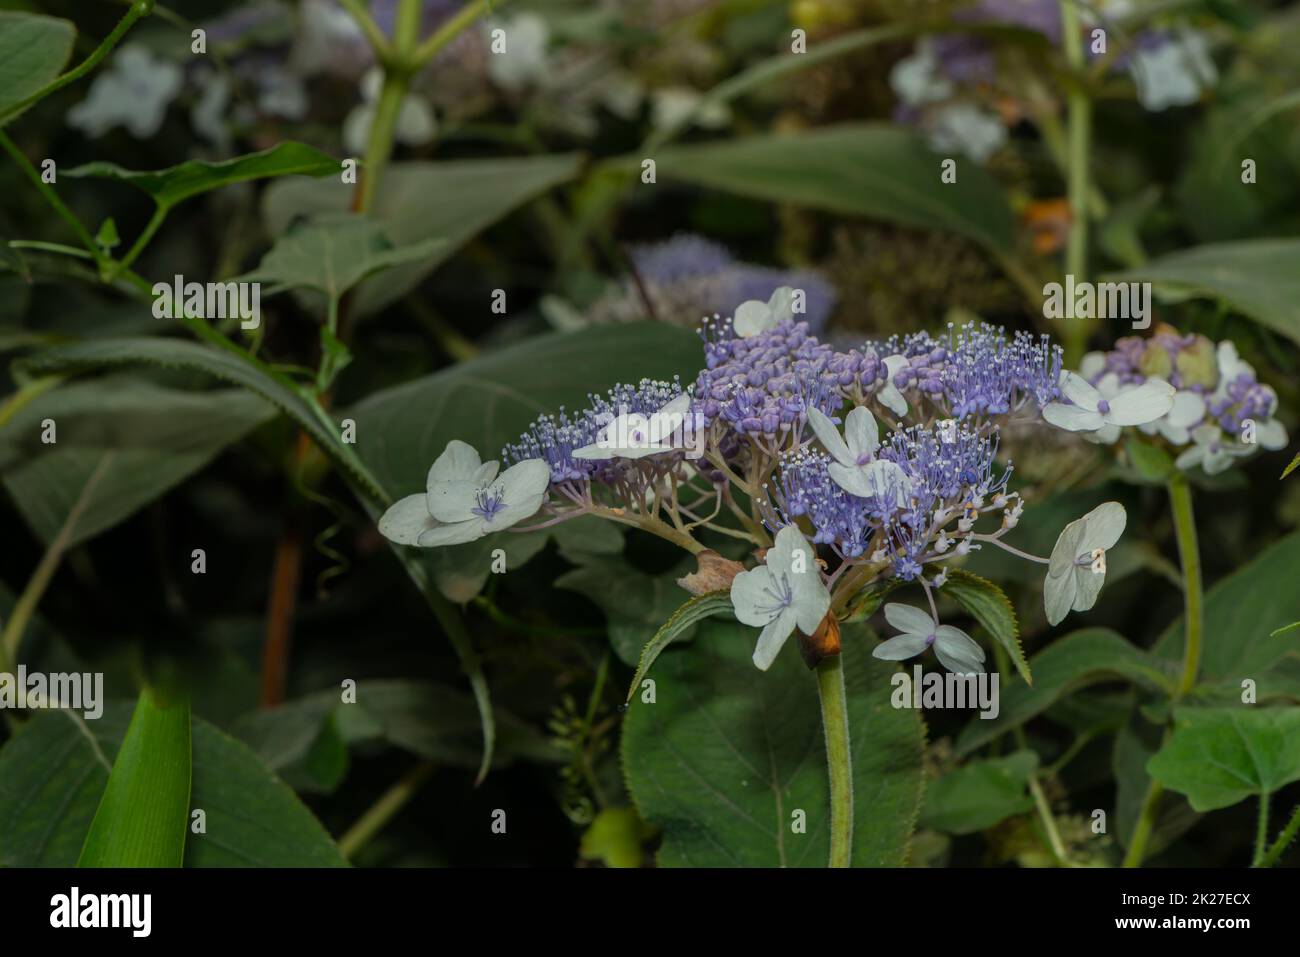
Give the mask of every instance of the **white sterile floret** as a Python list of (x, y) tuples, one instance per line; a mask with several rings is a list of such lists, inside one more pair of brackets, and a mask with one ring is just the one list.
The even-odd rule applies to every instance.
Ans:
[(1070, 404), (1053, 401), (1042, 408), (1045, 421), (1068, 431), (1094, 433), (1098, 441), (1111, 442), (1118, 438), (1121, 427), (1140, 425), (1158, 420), (1171, 410), (1176, 389), (1164, 380), (1152, 378), (1139, 385), (1119, 386), (1117, 377), (1105, 376), (1096, 388), (1078, 374), (1064, 370), (1060, 378), (1060, 388)]
[(876, 391), (876, 397), (878, 401), (897, 416), (901, 417), (907, 414), (908, 407), (905, 399), (894, 381), (896, 375), (900, 370), (909, 366), (909, 360), (903, 355), (894, 355), (884, 358), (883, 363), (887, 371), (887, 377), (885, 383)]
[(1048, 622), (1054, 626), (1064, 619), (1071, 610), (1084, 611), (1093, 607), (1104, 582), (1105, 572), (1105, 552), (1114, 546), (1122, 534), (1126, 523), (1126, 510), (1117, 502), (1106, 502), (1094, 509), (1081, 518), (1068, 524), (1059, 536), (1051, 554), (1044, 586), (1044, 605)]
[(767, 670), (796, 627), (809, 636), (816, 631), (830, 607), (830, 595), (822, 581), (815, 554), (796, 527), (787, 525), (777, 533), (774, 545), (766, 552), (764, 564), (736, 575), (732, 582), (730, 595), (736, 618), (744, 624), (762, 628), (753, 656), (754, 664), (761, 670)]
[(673, 437), (684, 424), (691, 405), (690, 393), (683, 393), (650, 416), (637, 413), (626, 413), (618, 416), (600, 430), (595, 443), (576, 449), (571, 456), (576, 459), (601, 460), (617, 457), (633, 459), (674, 450)]
[(808, 409), (808, 420), (814, 432), (834, 461), (828, 467), (829, 475), (839, 486), (852, 494), (865, 498), (877, 498), (892, 502), (895, 507), (906, 505), (911, 486), (906, 473), (894, 462), (876, 459), (875, 454), (880, 445), (878, 427), (869, 410), (860, 406), (853, 409), (845, 418), (845, 433), (843, 439), (829, 417), (813, 406)]
[(773, 292), (766, 303), (759, 300), (749, 300), (742, 303), (735, 311), (733, 318), (733, 329), (739, 338), (750, 338), (775, 327), (781, 322), (793, 318), (793, 289), (789, 287), (780, 287)]
[(985, 654), (982, 648), (962, 630), (952, 626), (939, 624), (927, 613), (917, 608), (897, 603), (889, 603), (884, 606), (885, 617), (889, 624), (902, 633), (877, 645), (872, 652), (874, 657), (884, 660), (899, 661), (909, 659), (932, 647), (939, 660), (949, 671), (959, 674), (978, 674), (984, 671)]
[(478, 452), (466, 443), (453, 439), (430, 469), (427, 477), (426, 493), (406, 496), (388, 509), (378, 522), (379, 531), (395, 543), (428, 547), (462, 544), (510, 527), (535, 514), (541, 505), (550, 481), (550, 468), (542, 459), (531, 459), (514, 464), (498, 477), (499, 462), (482, 463)]

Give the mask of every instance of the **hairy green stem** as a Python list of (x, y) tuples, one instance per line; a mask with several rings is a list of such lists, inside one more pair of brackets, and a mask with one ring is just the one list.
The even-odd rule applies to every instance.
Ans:
[(1282, 854), (1295, 838), (1297, 833), (1300, 829), (1300, 804), (1293, 811), (1292, 816), (1278, 837), (1261, 858), (1257, 860), (1256, 867), (1270, 867), (1278, 861)]
[[(1200, 561), (1190, 485), (1183, 473), (1178, 473), (1167, 484), (1173, 516), (1183, 581), (1185, 642), (1181, 675), (1174, 694), (1175, 702), (1192, 690), (1198, 677), (1203, 633), (1203, 596)], [(1151, 780), (1123, 865), (1127, 867), (1141, 866), (1147, 844), (1154, 829), (1156, 815), (1163, 788), (1159, 782)]]
[(101, 267), (101, 276), (106, 257), (93, 238), (79, 220), (63, 202), (49, 184), (44, 182), (41, 175), (17, 146), (4, 132), (0, 129), (0, 147), (6, 151), (34, 185), (46, 201), (74, 232), (90, 254)]
[(841, 654), (824, 657), (816, 668), (826, 744), (830, 794), (830, 867), (849, 867), (851, 860), (854, 809), (853, 804), (851, 753), (846, 690)]
[(1269, 809), (1270, 795), (1268, 791), (1263, 791), (1259, 796), (1259, 802), (1256, 839), (1254, 853), (1252, 859), (1252, 867), (1260, 867), (1266, 855), (1269, 815)]
[[(1065, 261), (1065, 274), (1073, 276), (1076, 282), (1086, 281), (1088, 274), (1089, 210), (1091, 197), (1090, 164), (1092, 105), (1087, 91), (1083, 85), (1086, 65), (1080, 27), (1078, 0), (1061, 0), (1062, 42), (1072, 74), (1067, 103), (1068, 145), (1067, 166), (1070, 221)], [(1062, 327), (1066, 365), (1072, 367), (1078, 364), (1086, 348), (1093, 320), (1075, 318)]]
[(400, 812), (428, 779), (434, 768), (432, 762), (424, 761), (413, 768), (384, 793), (338, 840), (338, 847), (343, 856), (350, 859)]

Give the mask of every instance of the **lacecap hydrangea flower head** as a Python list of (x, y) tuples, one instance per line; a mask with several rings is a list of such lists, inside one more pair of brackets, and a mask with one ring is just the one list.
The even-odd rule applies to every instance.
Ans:
[[(585, 407), (544, 414), (500, 453), (505, 472), (464, 443), (452, 442), (431, 468), (426, 490), (397, 502), (380, 521), (380, 529), (396, 543), (426, 548), (467, 541), (500, 531), (538, 529), (591, 514), (656, 535), (696, 555), (701, 571), (678, 581), (690, 592), (728, 594), (737, 620), (759, 629), (753, 663), (767, 669), (792, 634), (809, 635), (848, 617), (854, 598), (891, 580), (918, 589), (922, 607), (891, 602), (885, 619), (901, 632), (876, 648), (876, 656), (893, 660), (933, 651), (943, 666), (962, 673), (983, 670), (984, 653), (969, 635), (939, 620), (934, 594), (947, 583), (949, 562), (991, 546), (1048, 566), (1044, 607), (1054, 624), (1068, 611), (1091, 608), (1104, 578), (1104, 555), (1123, 529), (1123, 509), (1114, 502), (1068, 526), (1051, 558), (1030, 555), (1003, 540), (1019, 523), (1025, 503), (1008, 485), (1013, 464), (999, 459), (1001, 425), (1011, 419), (1041, 422), (1046, 410), (1075, 407), (1069, 393), (1089, 401), (1062, 367), (1061, 350), (1047, 339), (976, 323), (839, 350), (817, 339), (795, 309), (801, 290), (783, 287), (702, 325), (704, 367), (693, 382), (642, 380), (590, 395)], [(1171, 411), (1173, 386), (1168, 400), (1132, 402), (1114, 395), (1122, 416), (1094, 404), (1087, 423), (1096, 432), (1111, 424), (1151, 426)], [(748, 568), (709, 549), (704, 537), (741, 539), (758, 561)]]

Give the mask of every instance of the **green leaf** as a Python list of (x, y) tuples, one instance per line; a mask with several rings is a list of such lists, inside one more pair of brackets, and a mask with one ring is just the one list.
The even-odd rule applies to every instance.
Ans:
[[(541, 157), (400, 163), (388, 166), (371, 215), (383, 225), (388, 237), (400, 249), (437, 238), (446, 241), (420, 261), (400, 266), (382, 277), (365, 281), (354, 298), (359, 314), (371, 313), (401, 298), (476, 235), (522, 205), (577, 175), (583, 160), (577, 153)], [(349, 209), (352, 189), (325, 182), (286, 181), (271, 185), (264, 196), (263, 211), (269, 233), (279, 235), (297, 216)]]
[[(794, 648), (787, 648), (766, 673), (756, 671), (751, 660), (755, 631), (737, 624), (706, 621), (691, 648), (669, 648), (658, 661), (655, 704), (635, 698), (623, 725), (622, 759), (629, 790), (644, 820), (664, 832), (658, 862), (665, 866), (825, 866), (829, 851), (829, 796), (824, 738), (816, 683)], [(893, 708), (888, 700), (893, 666), (869, 657), (862, 628), (849, 628), (844, 645), (854, 789), (853, 863), (857, 866), (898, 866), (904, 864), (922, 793), (923, 724), (915, 710)], [(794, 833), (795, 810), (806, 814), (806, 833)]]
[(897, 588), (901, 586), (901, 582), (897, 579), (891, 579), (886, 581), (871, 584), (857, 593), (851, 601), (845, 623), (855, 623), (867, 621), (883, 604), (886, 598)]
[[(622, 557), (587, 556), (583, 564), (557, 578), (554, 587), (575, 591), (587, 597), (605, 612), (611, 645), (624, 664), (635, 666), (644, 658), (643, 648), (652, 641), (663, 623), (678, 610), (687, 594), (676, 581), (696, 568), (695, 560), (686, 556), (665, 574), (647, 574)], [(694, 620), (683, 623), (674, 640), (687, 641), (693, 634)]]
[(1033, 751), (1022, 750), (1003, 757), (982, 761), (974, 761), (953, 769), (927, 785), (924, 804), (919, 823), (923, 827), (957, 835), (970, 834), (992, 826), (1007, 818), (1024, 813), (1032, 808), (1033, 802), (1027, 790), (1028, 779), (1038, 766), (1038, 757)]
[(1300, 342), (1300, 241), (1295, 238), (1244, 240), (1204, 245), (1172, 253), (1137, 268), (1107, 276), (1109, 281), (1151, 281), (1159, 292), (1167, 292), (1179, 297), (1196, 296), (1219, 299), (1236, 310), (1296, 342)]
[(1240, 706), (1231, 708), (1185, 708), (1176, 710), (1174, 734), (1146, 766), (1152, 777), (1170, 789), (1185, 794), (1194, 809), (1203, 812), (1231, 806), (1253, 795), (1270, 794), (1300, 778), (1300, 709)]
[[(1150, 725), (1143, 726), (1134, 721), (1121, 728), (1115, 739), (1112, 755), (1112, 769), (1116, 784), (1114, 833), (1120, 845), (1127, 849), (1142, 811), (1151, 781), (1146, 769), (1147, 764), (1159, 745), (1160, 731)], [(1200, 820), (1201, 815), (1193, 810), (1182, 795), (1166, 790), (1160, 796), (1155, 822), (1147, 845), (1146, 858), (1153, 858), (1184, 834)], [(1143, 740), (1139, 732), (1146, 729), (1151, 740)]]
[(977, 163), (962, 163), (956, 184), (939, 184), (941, 156), (932, 153), (916, 135), (887, 124), (844, 124), (795, 135), (769, 135), (666, 148), (655, 154), (657, 176), (662, 180), (679, 180), (767, 201), (804, 206), (844, 215), (864, 216), (918, 228), (939, 230), (963, 235), (998, 253), (1008, 253), (1013, 243), (1013, 217), (999, 186)]
[[(217, 162), (191, 160), (172, 167), (153, 171), (131, 171), (109, 162), (96, 161), (67, 170), (60, 170), (60, 175), (76, 178), (105, 178), (128, 184), (149, 194), (160, 207), (167, 208), (201, 193), (244, 181), (294, 175), (318, 177), (341, 172), (340, 161), (304, 144), (289, 141), (259, 152)], [(351, 196), (351, 187), (336, 183), (332, 186), (345, 196)]]
[[(0, 433), (0, 478), (33, 530), (47, 545), (52, 542), (77, 506), (76, 520), (67, 544), (71, 547), (117, 525), (203, 467), (228, 446), (270, 419), (275, 410), (260, 398), (239, 390), (192, 392), (163, 388), (139, 379), (117, 376), (94, 381), (74, 382), (40, 396), (24, 407)], [(56, 443), (43, 443), (43, 421), (54, 420)], [(93, 475), (99, 476), (83, 500), (82, 493)]]
[(336, 302), (362, 279), (394, 266), (426, 258), (445, 241), (439, 237), (399, 247), (389, 240), (382, 225), (363, 216), (327, 214), (292, 226), (266, 254), (256, 269), (239, 277), (236, 281), (269, 283), (272, 288), (267, 291), (268, 296), (295, 287), (315, 290)]
[(940, 593), (953, 599), (976, 620), (1007, 652), (1024, 681), (1031, 686), (1033, 679), (1020, 642), (1018, 626), (1014, 610), (1008, 598), (997, 585), (963, 569), (948, 568), (948, 577)]
[(1283, 480), (1300, 466), (1300, 453), (1297, 454), (1283, 471), (1280, 477)]
[(79, 867), (178, 867), (182, 865), (189, 819), (189, 803), (191, 783), (191, 718), (188, 700), (161, 703), (150, 690), (141, 693), (77, 863)]
[(124, 337), (56, 347), (23, 359), (14, 365), (33, 375), (59, 375), (85, 370), (145, 364), (167, 368), (193, 369), (244, 388), (272, 403), (303, 428), (329, 457), (357, 482), (367, 495), (383, 498), (384, 493), (357, 459), (349, 446), (341, 444), (337, 427), (331, 429), (322, 421), (294, 384), (266, 373), (256, 365), (233, 353), (181, 340), (141, 337)]
[(642, 650), (633, 679), (630, 684), (626, 700), (629, 704), (643, 678), (647, 675), (655, 661), (667, 646), (685, 634), (691, 627), (704, 619), (720, 613), (730, 613), (731, 605), (729, 591), (720, 590), (692, 598), (681, 606), (658, 630)]
[(22, 112), (19, 105), (42, 90), (62, 72), (70, 57), (76, 34), (75, 26), (69, 20), (4, 10), (0, 15), (0, 127)]
[[(1218, 685), (1239, 689), (1243, 678), (1256, 679), (1262, 697), (1274, 691), (1273, 681), (1265, 680), (1269, 671), (1289, 657), (1293, 658), (1299, 653), (1294, 640), (1273, 637), (1274, 631), (1300, 618), (1300, 590), (1295, 587), (1295, 569), (1300, 566), (1300, 533), (1294, 533), (1264, 549), (1255, 559), (1219, 581), (1205, 593), (1201, 671), (1201, 685)], [(1181, 659), (1184, 639), (1182, 618), (1171, 623), (1154, 647), (1154, 654), (1173, 663)]]
[(1034, 656), (1031, 663), (1036, 680), (1032, 688), (1019, 683), (1005, 682), (1001, 689), (1000, 712), (997, 718), (972, 720), (958, 738), (956, 749), (957, 756), (964, 756), (1041, 713), (1062, 697), (1078, 689), (1103, 681), (1121, 679), (1160, 691), (1172, 691), (1176, 666), (1159, 660), (1131, 644), (1119, 635), (1106, 629), (1087, 629), (1066, 635)]
[[(131, 703), (108, 702), (100, 719), (86, 722), (75, 712), (61, 710), (36, 713), (0, 751), (0, 865), (12, 867), (69, 867), (74, 865), (107, 783), (112, 762), (125, 736), (132, 713)], [(189, 867), (300, 867), (347, 866), (327, 832), (294, 794), (247, 747), (196, 716), (191, 725), (192, 783), (188, 807), (206, 811), (206, 833), (186, 832), (185, 865)]]
[(1125, 445), (1128, 457), (1139, 477), (1147, 483), (1163, 485), (1175, 471), (1173, 459), (1164, 449), (1137, 438), (1130, 436)]

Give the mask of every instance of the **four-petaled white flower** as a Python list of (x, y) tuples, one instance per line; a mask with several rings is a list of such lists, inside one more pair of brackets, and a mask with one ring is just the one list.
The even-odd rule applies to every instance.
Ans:
[(689, 412), (692, 396), (684, 392), (649, 417), (638, 413), (625, 413), (617, 416), (599, 432), (595, 443), (577, 449), (571, 454), (574, 459), (601, 460), (617, 457), (633, 459), (674, 450), (673, 437), (679, 428), (685, 430), (685, 417)]
[(1043, 408), (1044, 420), (1067, 431), (1091, 433), (1091, 437), (1106, 443), (1114, 442), (1119, 436), (1121, 427), (1150, 423), (1166, 415), (1173, 407), (1175, 388), (1163, 380), (1151, 378), (1139, 385), (1121, 386), (1113, 374), (1105, 376), (1096, 388), (1075, 372), (1063, 371), (1060, 378), (1062, 394), (1073, 404), (1052, 401)]
[(896, 374), (902, 369), (908, 367), (910, 363), (904, 355), (895, 355), (884, 358), (883, 363), (887, 371), (886, 383), (877, 390), (876, 395), (877, 400), (888, 409), (900, 417), (906, 416), (908, 408), (907, 403), (894, 381)]
[[(1218, 383), (1211, 397), (1215, 402), (1223, 401), (1232, 402), (1228, 389), (1241, 376), (1246, 374), (1252, 381), (1257, 379), (1254, 367), (1240, 358), (1234, 344), (1229, 339), (1219, 343), (1216, 353), (1218, 372)], [(1271, 397), (1269, 417), (1255, 425), (1255, 442), (1267, 450), (1278, 450), (1284, 448), (1289, 440), (1286, 429), (1274, 416), (1277, 406), (1277, 398), (1270, 388), (1265, 387)]]
[(388, 509), (378, 522), (379, 532), (398, 544), (434, 547), (466, 543), (512, 526), (536, 513), (544, 498), (550, 481), (550, 468), (542, 459), (531, 459), (516, 463), (498, 477), (499, 462), (481, 463), (479, 454), (471, 445), (453, 439), (428, 471), (426, 493), (404, 497)]
[(780, 287), (773, 292), (766, 303), (758, 300), (749, 300), (740, 304), (735, 311), (733, 318), (733, 329), (739, 338), (750, 338), (774, 327), (783, 321), (793, 318), (793, 300), (794, 292), (791, 287)]
[(1192, 445), (1180, 454), (1175, 461), (1175, 467), (1188, 471), (1199, 465), (1209, 475), (1221, 473), (1233, 465), (1236, 459), (1247, 457), (1254, 452), (1256, 447), (1230, 437), (1216, 424), (1208, 422), (1191, 431)]
[(745, 624), (762, 628), (753, 656), (753, 662), (761, 670), (767, 670), (784, 644), (796, 627), (805, 634), (812, 635), (820, 625), (830, 607), (830, 595), (822, 580), (815, 554), (796, 527), (787, 525), (777, 533), (774, 544), (765, 554), (765, 564), (736, 575), (732, 582), (730, 595), (736, 618)]
[(1094, 605), (1105, 579), (1105, 552), (1116, 544), (1126, 526), (1126, 514), (1124, 507), (1115, 502), (1105, 502), (1081, 518), (1068, 524), (1059, 536), (1051, 554), (1044, 586), (1044, 606), (1049, 623), (1056, 626), (1071, 610), (1086, 611)]
[(180, 67), (167, 59), (156, 59), (147, 47), (132, 43), (124, 45), (114, 56), (110, 67), (99, 74), (91, 86), (88, 97), (68, 111), (67, 123), (93, 138), (99, 137), (117, 125), (122, 125), (136, 138), (145, 139), (156, 134), (163, 123), (167, 107), (180, 91), (183, 84), (183, 73)]
[(852, 494), (865, 498), (878, 498), (899, 508), (905, 505), (911, 490), (910, 480), (900, 466), (891, 461), (874, 459), (880, 443), (877, 424), (868, 409), (860, 406), (853, 409), (845, 418), (845, 434), (842, 438), (830, 418), (816, 408), (809, 406), (808, 419), (814, 432), (834, 461), (828, 467), (829, 475), (839, 486)]
[(928, 613), (911, 606), (890, 602), (883, 607), (886, 621), (902, 633), (877, 645), (872, 652), (873, 656), (881, 660), (899, 661), (913, 658), (932, 646), (939, 660), (949, 671), (959, 674), (978, 674), (984, 671), (985, 654), (982, 648), (962, 630), (952, 626), (939, 624)]

